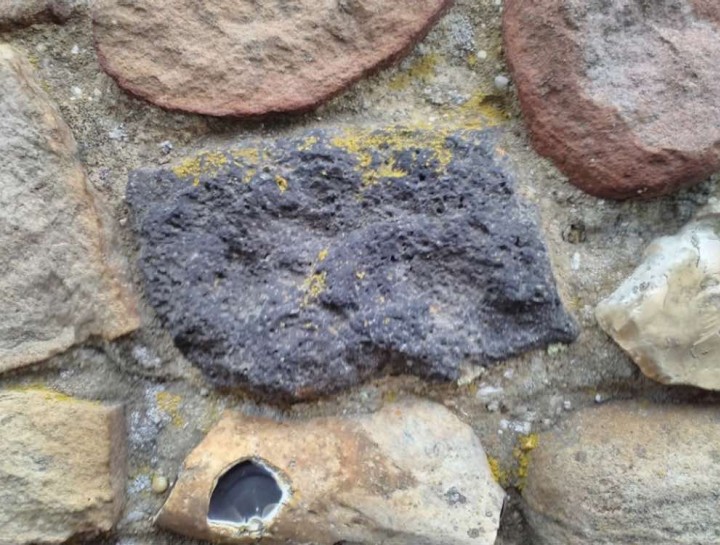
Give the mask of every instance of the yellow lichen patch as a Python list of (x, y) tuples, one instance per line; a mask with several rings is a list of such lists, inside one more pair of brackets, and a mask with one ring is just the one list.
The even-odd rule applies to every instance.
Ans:
[(539, 445), (539, 436), (535, 434), (519, 436), (517, 444), (513, 451), (513, 455), (517, 462), (515, 485), (519, 490), (523, 490), (528, 474), (531, 458), (531, 452)]
[(42, 384), (29, 384), (31, 385), (13, 386), (9, 387), (8, 390), (26, 393), (34, 393), (41, 394), (46, 401), (65, 402), (74, 402), (81, 401), (87, 403), (99, 404), (98, 402), (92, 401), (80, 400), (78, 399), (58, 391), (52, 389)]
[(373, 183), (377, 183), (381, 179), (386, 179), (401, 178), (406, 176), (409, 174), (407, 172), (397, 167), (395, 159), (393, 158), (388, 162), (384, 163), (377, 168), (374, 172), (374, 179)]
[(302, 306), (306, 306), (315, 301), (327, 288), (327, 272), (317, 272), (318, 264), (326, 260), (329, 254), (329, 248), (324, 248), (319, 251), (313, 264), (310, 274), (304, 280), (301, 289), (304, 295), (301, 302)]
[(569, 296), (566, 305), (570, 310), (581, 311), (585, 305), (583, 300), (580, 296), (574, 295), (576, 296)]
[(202, 156), (203, 162), (203, 166), (208, 170), (213, 170), (217, 172), (220, 168), (228, 163), (228, 160), (224, 153), (220, 152), (208, 152)]
[(208, 152), (202, 153), (192, 158), (188, 158), (172, 169), (172, 171), (177, 177), (185, 179), (192, 179), (194, 185), (199, 185), (202, 176), (216, 176), (223, 167), (228, 164), (228, 159), (224, 153), (215, 151), (217, 152)]
[(289, 188), (289, 184), (288, 180), (284, 177), (280, 175), (276, 175), (275, 180), (277, 186), (281, 193), (285, 193)]
[(231, 151), (230, 153), (236, 166), (245, 168), (245, 173), (243, 177), (243, 183), (249, 183), (256, 174), (258, 166), (263, 159), (264, 155), (261, 149), (255, 148), (238, 148)]
[(356, 278), (361, 281), (365, 278), (367, 273), (364, 271), (357, 271), (355, 274)]
[(392, 90), (399, 91), (408, 88), (414, 80), (418, 80), (427, 83), (435, 74), (436, 67), (439, 63), (440, 59), (437, 54), (429, 54), (416, 59), (407, 70), (403, 71), (397, 75), (389, 82), (389, 86)]
[(507, 121), (509, 116), (500, 106), (497, 99), (492, 96), (479, 92), (475, 94), (459, 108), (459, 113), (465, 118), (470, 119), (472, 124), (475, 120), (484, 127), (490, 127), (499, 125)]
[(331, 144), (353, 155), (357, 160), (357, 169), (361, 174), (365, 188), (374, 185), (382, 179), (389, 179), (405, 177), (409, 174), (397, 166), (397, 155), (404, 152), (426, 153), (425, 166), (434, 168), (438, 173), (443, 172), (452, 160), (452, 153), (446, 144), (447, 137), (452, 134), (452, 130), (436, 128), (435, 130), (419, 132), (411, 129), (397, 128), (385, 131), (349, 130), (331, 140)]
[(163, 391), (156, 394), (156, 401), (159, 409), (165, 413), (171, 418), (171, 422), (173, 426), (180, 427), (184, 426), (184, 420), (181, 415), (180, 410), (182, 399), (180, 396)]
[(236, 164), (241, 164), (255, 166), (262, 160), (261, 151), (257, 148), (238, 148), (231, 151), (231, 154)]
[(493, 457), (488, 457), (488, 461), (491, 472), (494, 479), (498, 484), (504, 487), (508, 485), (509, 480), (509, 476), (507, 471), (503, 469), (498, 459)]
[(466, 385), (466, 394), (473, 398), (476, 396), (479, 389), (479, 385), (475, 382), (472, 382)]
[(307, 151), (311, 149), (314, 145), (318, 143), (319, 139), (315, 136), (309, 136), (305, 138), (303, 142), (298, 148), (299, 151)]
[(393, 403), (397, 402), (398, 398), (398, 394), (396, 391), (390, 390), (384, 392), (382, 397), (384, 402), (387, 403)]
[(520, 449), (526, 452), (531, 451), (538, 447), (539, 441), (539, 435), (535, 434), (521, 436), (518, 440), (518, 445)]
[(303, 290), (305, 293), (303, 300), (303, 305), (306, 306), (317, 299), (327, 288), (327, 272), (315, 272), (308, 277), (307, 277), (303, 283)]

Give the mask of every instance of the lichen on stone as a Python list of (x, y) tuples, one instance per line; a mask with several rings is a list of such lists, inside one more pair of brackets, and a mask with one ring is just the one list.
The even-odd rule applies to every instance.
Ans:
[(424, 83), (430, 81), (435, 74), (437, 65), (444, 59), (437, 54), (431, 53), (419, 57), (415, 59), (410, 63), (408, 68), (403, 70), (401, 69), (398, 74), (393, 77), (389, 83), (389, 87), (395, 91), (400, 91), (406, 89), (415, 81), (420, 81)]
[(509, 475), (507, 470), (503, 469), (500, 460), (494, 457), (489, 456), (488, 461), (492, 475), (494, 479), (497, 483), (503, 487), (507, 487), (509, 483)]
[[(431, 380), (456, 381), (469, 366), (489, 366), (506, 357), (552, 342), (570, 342), (577, 335), (575, 326), (562, 307), (539, 231), (517, 197), (494, 132), (393, 129), (383, 130), (312, 131), (307, 134), (274, 140), (242, 142), (225, 153), (203, 154), (181, 164), (196, 184), (178, 184), (178, 169), (133, 172), (127, 193), (141, 243), (140, 263), (147, 285), (146, 294), (182, 351), (217, 384), (250, 388), (260, 393), (300, 399), (337, 391), (377, 374), (409, 372)], [(247, 182), (248, 168), (255, 172)]]
[(539, 434), (531, 434), (518, 437), (517, 444), (513, 451), (513, 455), (517, 463), (515, 471), (515, 485), (518, 490), (523, 490), (526, 482), (531, 461), (531, 452), (539, 446)]
[(180, 409), (182, 402), (182, 397), (166, 391), (160, 391), (156, 393), (156, 401), (159, 409), (170, 417), (171, 424), (175, 427), (181, 427), (186, 423), (182, 415)]
[(357, 169), (361, 173), (364, 187), (372, 186), (384, 179), (402, 178), (408, 176), (408, 172), (397, 165), (397, 155), (406, 152), (413, 153), (424, 166), (433, 168), (437, 173), (441, 173), (448, 165), (452, 159), (452, 153), (447, 145), (447, 138), (452, 133), (449, 129), (417, 133), (418, 131), (408, 128), (398, 128), (389, 130), (375, 130), (349, 129), (331, 140), (332, 145), (346, 151), (357, 159)]
[(194, 185), (199, 186), (202, 176), (212, 176), (217, 175), (221, 168), (228, 164), (228, 157), (223, 153), (215, 151), (213, 152), (204, 152), (195, 157), (189, 158), (173, 168), (173, 172), (178, 178), (187, 179), (191, 179)]

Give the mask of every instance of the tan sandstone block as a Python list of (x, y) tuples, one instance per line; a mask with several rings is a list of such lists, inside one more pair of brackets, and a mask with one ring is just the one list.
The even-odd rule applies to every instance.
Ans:
[(72, 538), (88, 538), (109, 531), (119, 519), (123, 508), (126, 470), (125, 421), (122, 407), (80, 400), (45, 390), (0, 391), (0, 545), (61, 544)]
[(109, 224), (99, 211), (77, 155), (76, 143), (69, 129), (48, 97), (36, 81), (31, 67), (21, 55), (9, 46), (0, 44), (0, 155), (2, 159), (0, 170), (0, 373), (43, 360), (93, 336), (111, 339), (130, 332), (138, 327), (139, 320), (129, 288), (113, 265), (108, 246)]
[(228, 412), (186, 460), (177, 483), (158, 518), (159, 525), (185, 535), (219, 542), (246, 543), (262, 538), (264, 543), (314, 543), (326, 545), (342, 542), (395, 545), (491, 545), (495, 540), (505, 494), (492, 476), (485, 454), (472, 429), (441, 405), (422, 401), (410, 401), (387, 406), (373, 415), (280, 422)]

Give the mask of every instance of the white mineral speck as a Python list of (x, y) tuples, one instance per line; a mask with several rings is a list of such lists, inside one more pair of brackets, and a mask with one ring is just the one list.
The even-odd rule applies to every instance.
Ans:
[(571, 263), (571, 267), (573, 271), (577, 271), (580, 269), (581, 263), (581, 257), (579, 253), (575, 252), (572, 257)]
[(503, 393), (503, 388), (489, 385), (482, 385), (477, 392), (476, 397), (478, 399), (485, 399), (493, 397)]
[(505, 91), (508, 89), (510, 82), (509, 78), (506, 76), (501, 74), (495, 77), (494, 84), (497, 90), (501, 91)]
[(108, 132), (108, 135), (111, 140), (120, 141), (126, 141), (128, 136), (123, 124), (121, 124)]
[(151, 485), (152, 491), (156, 494), (163, 494), (167, 490), (169, 485), (168, 480), (165, 476), (158, 474), (153, 476)]

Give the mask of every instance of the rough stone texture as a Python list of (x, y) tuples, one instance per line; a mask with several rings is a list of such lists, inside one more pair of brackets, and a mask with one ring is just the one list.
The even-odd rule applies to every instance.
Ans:
[[(517, 193), (535, 206), (557, 282), (566, 305), (582, 325), (582, 337), (565, 349), (534, 350), (485, 370), (481, 378), (465, 386), (438, 384), (403, 375), (366, 382), (344, 394), (282, 408), (282, 414), (294, 419), (333, 414), (351, 414), (376, 410), (385, 401), (413, 393), (442, 401), (472, 426), (505, 482), (516, 483), (518, 435), (550, 429), (573, 411), (596, 404), (596, 396), (604, 400), (632, 397), (667, 403), (710, 401), (720, 405), (720, 393), (662, 385), (645, 378), (626, 354), (597, 324), (594, 306), (632, 273), (645, 249), (657, 237), (678, 232), (709, 197), (720, 190), (716, 182), (705, 183), (647, 203), (601, 201), (577, 189), (530, 148), (514, 99), (514, 84), (503, 94), (493, 86), (497, 74), (508, 74), (500, 45), (500, 7), (495, 0), (460, 0), (403, 63), (364, 80), (314, 114), (261, 125), (170, 112), (130, 97), (101, 72), (92, 43), (92, 28), (86, 17), (74, 17), (62, 25), (40, 25), (3, 34), (3, 39), (32, 54), (36, 75), (73, 129), (91, 185), (102, 191), (102, 202), (112, 208), (120, 238), (112, 248), (135, 258), (138, 244), (131, 231), (132, 221), (122, 222), (127, 209), (124, 199), (129, 170), (185, 157), (199, 146), (231, 147), (247, 136), (281, 137), (289, 132), (326, 127), (383, 127), (397, 123), (431, 123), (435, 126), (464, 125), (489, 105), (505, 128), (499, 142), (516, 172)], [(236, 394), (204, 387), (198, 373), (176, 348), (149, 304), (141, 306), (142, 330), (118, 342), (100, 344), (94, 341), (55, 357), (50, 365), (1, 375), (2, 386), (38, 382), (87, 399), (122, 399), (127, 408), (132, 444), (127, 485), (128, 505), (112, 538), (92, 540), (86, 545), (199, 545), (207, 542), (189, 540), (152, 526), (152, 514), (157, 513), (166, 495), (153, 493), (150, 487), (159, 473), (174, 483), (183, 460), (225, 409), (242, 405), (244, 411), (266, 414), (268, 407)], [(513, 492), (513, 499), (506, 504), (496, 545), (533, 545)]]
[(336, 0), (319, 3), (315, 0), (257, 2), (249, 0), (219, 0), (199, 3), (195, 0), (98, 0), (94, 6), (95, 40), (101, 64), (125, 89), (163, 107), (214, 115), (253, 116), (276, 112), (304, 111), (315, 107), (333, 97), (364, 76), (404, 55), (439, 18), (451, 0)]
[(594, 195), (613, 198), (651, 196), (670, 192), (688, 184), (700, 181), (720, 169), (720, 52), (720, 3), (713, 0), (558, 0), (549, 2), (510, 0), (505, 1), (504, 36), (507, 55), (517, 86), (520, 100), (537, 151), (552, 158), (574, 184)]
[(698, 217), (675, 236), (664, 237), (654, 241), (646, 251), (643, 262), (627, 280), (610, 296), (598, 305), (596, 313), (600, 326), (629, 353), (645, 374), (652, 378), (668, 384), (687, 384), (720, 391), (720, 205), (717, 201), (699, 213)]
[(0, 372), (42, 360), (92, 336), (114, 338), (132, 331), (139, 324), (130, 296), (110, 266), (103, 227), (77, 156), (76, 144), (68, 128), (47, 96), (33, 79), (31, 67), (11, 47), (0, 45), (0, 154), (3, 163), (0, 172), (0, 324)]
[(0, 511), (0, 545), (44, 545), (64, 543), (72, 538), (88, 538), (111, 530), (122, 513), (125, 487), (125, 426), (122, 408), (74, 399), (49, 391), (1, 391), (0, 396)]
[[(483, 448), (471, 428), (442, 406), (430, 402), (413, 400), (391, 405), (372, 415), (280, 422), (228, 412), (186, 460), (177, 483), (157, 520), (161, 526), (192, 537), (232, 543), (251, 542), (263, 537), (263, 543), (313, 543), (331, 545), (339, 542), (396, 545), (492, 545), (495, 541), (504, 494), (493, 478)], [(217, 479), (231, 467), (247, 459), (259, 461), (274, 471), (286, 495), (275, 515), (251, 522), (252, 528), (207, 522), (208, 505)]]
[(533, 452), (526, 486), (523, 495), (529, 508), (527, 514), (538, 545), (716, 545), (720, 543), (720, 520), (717, 516), (720, 473), (717, 468), (720, 451), (720, 410), (716, 407), (642, 405), (631, 403), (619, 403), (578, 412), (556, 430), (540, 436), (539, 445)]
[(71, 15), (81, 0), (2, 0), (0, 7), (0, 29), (4, 29), (25, 26), (40, 22), (52, 21), (57, 22), (63, 22)]
[(316, 131), (299, 138), (253, 143), (225, 152), (208, 152), (168, 170), (143, 170), (132, 173), (127, 198), (134, 211), (141, 246), (140, 264), (146, 281), (146, 295), (173, 335), (177, 346), (218, 385), (247, 387), (263, 393), (299, 399), (334, 391), (379, 373), (410, 373), (435, 380), (457, 380), (463, 367), (492, 362), (550, 342), (571, 342), (577, 333), (556, 292), (545, 250), (531, 213), (518, 203), (512, 178), (496, 158), (493, 132), (410, 132), (401, 130), (369, 133), (331, 133)]

